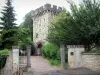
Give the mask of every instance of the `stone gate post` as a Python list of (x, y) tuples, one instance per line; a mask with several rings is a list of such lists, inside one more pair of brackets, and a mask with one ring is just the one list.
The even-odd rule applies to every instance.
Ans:
[(12, 60), (13, 68), (13, 73), (17, 73), (15, 72), (19, 71), (19, 48), (16, 46), (12, 46), (12, 54), (13, 62)]
[(31, 46), (29, 46), (31, 45), (27, 46), (27, 69), (29, 72), (31, 65), (30, 59), (31, 51)]
[(82, 62), (82, 52), (86, 51), (85, 50), (83, 45), (67, 45), (68, 51), (68, 62), (69, 68), (80, 68), (82, 65), (81, 66)]
[(63, 43), (61, 46), (60, 44), (60, 51), (61, 61), (61, 65), (64, 70), (66, 68), (65, 59), (65, 48)]

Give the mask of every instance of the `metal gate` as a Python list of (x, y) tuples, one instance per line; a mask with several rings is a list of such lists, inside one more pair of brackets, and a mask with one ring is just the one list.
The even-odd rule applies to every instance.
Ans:
[(31, 50), (31, 46), (27, 46), (26, 48), (22, 50), (21, 48), (19, 51), (19, 75), (23, 75), (23, 71), (25, 71), (26, 70), (29, 65), (30, 67), (30, 58)]
[[(4, 68), (0, 70), (0, 75), (23, 75), (23, 70), (24, 72), (29, 65), (30, 67), (30, 52), (31, 54), (30, 50), (31, 52), (31, 47), (29, 46), (27, 46), (25, 50), (18, 49), (17, 47), (13, 47), (12, 51), (10, 52), (8, 57), (7, 58), (6, 64)], [(1, 65), (1, 61), (0, 63)]]
[(23, 49), (19, 49), (19, 75), (23, 75), (23, 72), (27, 65), (27, 49), (25, 48)]
[(19, 64), (22, 65), (26, 66), (27, 64), (27, 51), (25, 50), (21, 50), (20, 48), (19, 53)]

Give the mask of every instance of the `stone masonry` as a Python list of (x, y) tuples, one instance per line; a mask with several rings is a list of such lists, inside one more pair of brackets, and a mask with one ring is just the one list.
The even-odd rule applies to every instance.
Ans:
[(13, 72), (12, 66), (13, 68), (12, 61), (13, 63), (12, 56), (12, 52), (10, 50), (9, 55), (7, 58), (7, 60), (4, 68), (0, 71), (0, 75), (12, 75), (12, 70)]
[(99, 71), (100, 73), (100, 54), (91, 53), (93, 54), (87, 53), (83, 53), (82, 58), (82, 63), (83, 65), (82, 66), (91, 70), (95, 71)]
[(84, 46), (82, 45), (67, 45), (68, 51), (68, 62), (69, 68), (78, 68), (82, 67), (82, 52), (84, 52)]
[(33, 16), (33, 39), (36, 51), (35, 50), (35, 54), (40, 55), (41, 55), (41, 49), (38, 48), (40, 43), (41, 45), (45, 43), (46, 41), (47, 43), (48, 28), (49, 30), (50, 23), (51, 21), (54, 17), (56, 15), (63, 10), (62, 9), (61, 7), (57, 7), (56, 5), (46, 4), (44, 6), (40, 6), (42, 7), (36, 9)]
[(78, 45), (69, 45), (67, 46), (68, 50), (68, 62), (69, 68), (74, 68), (72, 69), (78, 68), (82, 68), (80, 67), (86, 68), (90, 70), (100, 72), (100, 54), (94, 53), (84, 53), (85, 49), (84, 50), (84, 46)]
[(42, 43), (46, 41), (47, 36), (48, 32), (48, 27), (50, 24), (50, 23), (54, 16), (55, 15), (63, 10), (62, 9), (61, 7), (57, 7), (56, 5), (46, 4), (45, 5), (40, 7), (41, 8), (37, 8), (35, 11), (35, 14), (33, 16), (33, 37), (34, 43), (38, 42), (42, 42)]

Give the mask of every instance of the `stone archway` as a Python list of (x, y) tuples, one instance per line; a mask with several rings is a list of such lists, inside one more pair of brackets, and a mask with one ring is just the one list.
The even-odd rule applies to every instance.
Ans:
[(42, 55), (41, 49), (42, 47), (42, 42), (37, 42), (36, 45), (36, 54), (38, 55)]

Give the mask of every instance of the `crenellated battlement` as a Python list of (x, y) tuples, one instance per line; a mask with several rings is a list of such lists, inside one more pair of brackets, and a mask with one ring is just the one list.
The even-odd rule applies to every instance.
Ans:
[[(46, 4), (36, 9), (32, 15), (33, 17), (33, 39), (35, 43), (42, 42), (46, 42), (47, 40), (46, 41), (47, 37), (48, 31), (49, 28), (48, 28), (51, 23), (51, 21), (54, 17), (55, 16), (64, 9), (61, 8), (63, 7), (57, 7), (59, 6), (48, 4)], [(36, 52), (38, 52), (37, 50)]]
[(33, 15), (37, 15), (44, 12), (45, 11), (50, 11), (56, 13), (58, 13), (62, 11), (63, 10), (62, 7), (57, 7), (56, 5), (46, 4), (45, 5), (40, 7), (41, 8), (37, 8), (35, 11), (35, 14)]

